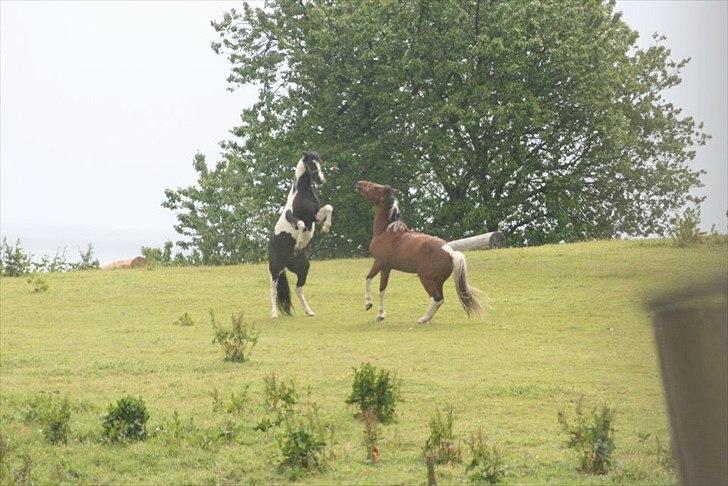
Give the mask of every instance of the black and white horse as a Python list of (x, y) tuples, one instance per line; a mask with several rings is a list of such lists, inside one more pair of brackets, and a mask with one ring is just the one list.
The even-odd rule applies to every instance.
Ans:
[(308, 246), (314, 234), (316, 222), (322, 223), (322, 233), (330, 232), (333, 209), (331, 205), (320, 206), (313, 189), (314, 184), (324, 183), (325, 178), (321, 168), (321, 159), (316, 152), (306, 152), (296, 166), (294, 180), (284, 210), (275, 226), (274, 233), (269, 242), (269, 267), (271, 282), (270, 292), (272, 309), (271, 318), (277, 318), (280, 312), (291, 315), (290, 289), (285, 270), (287, 268), (297, 275), (296, 293), (306, 314), (311, 317), (314, 313), (307, 302), (303, 292), (309, 268)]

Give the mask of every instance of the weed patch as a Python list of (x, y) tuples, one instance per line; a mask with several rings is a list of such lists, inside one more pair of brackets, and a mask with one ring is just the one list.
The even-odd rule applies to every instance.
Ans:
[(424, 451), (425, 455), (432, 453), (434, 459), (437, 464), (444, 464), (461, 462), (461, 450), (455, 438), (454, 431), (454, 417), (452, 407), (447, 407), (444, 413), (438, 408), (429, 423), (430, 434), (425, 444)]
[(139, 441), (147, 439), (147, 430), (146, 425), (149, 415), (145, 403), (141, 397), (135, 397), (127, 396), (118, 400), (116, 404), (110, 404), (106, 415), (102, 417), (103, 436), (110, 442), (125, 441)]
[(364, 363), (360, 368), (354, 368), (354, 374), (351, 393), (345, 403), (358, 406), (361, 417), (369, 409), (373, 410), (378, 421), (382, 423), (389, 423), (396, 415), (396, 404), (401, 401), (401, 382), (394, 373), (384, 369), (380, 370), (368, 363)]
[(614, 410), (604, 405), (600, 410), (594, 409), (588, 415), (584, 413), (582, 403), (584, 398), (580, 398), (575, 405), (575, 416), (571, 423), (563, 410), (558, 413), (558, 420), (563, 430), (568, 436), (567, 446), (575, 450), (579, 457), (579, 463), (578, 470), (583, 473), (594, 474), (606, 474), (610, 469), (612, 462), (612, 454), (615, 448), (613, 437), (613, 430)]
[(231, 316), (232, 326), (229, 330), (218, 326), (213, 311), (209, 310), (214, 334), (213, 341), (221, 346), (224, 352), (226, 361), (237, 362), (244, 362), (249, 359), (250, 354), (257, 343), (259, 336), (257, 331), (250, 325), (244, 322), (242, 314), (234, 314)]

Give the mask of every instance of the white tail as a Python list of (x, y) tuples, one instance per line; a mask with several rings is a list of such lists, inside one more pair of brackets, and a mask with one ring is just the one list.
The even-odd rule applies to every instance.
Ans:
[(453, 264), (453, 276), (458, 297), (462, 306), (470, 318), (474, 314), (478, 316), (482, 316), (482, 308), (475, 295), (475, 292), (479, 292), (477, 289), (469, 287), (467, 281), (467, 267), (465, 257), (461, 252), (454, 250), (447, 244), (442, 248), (451, 255)]

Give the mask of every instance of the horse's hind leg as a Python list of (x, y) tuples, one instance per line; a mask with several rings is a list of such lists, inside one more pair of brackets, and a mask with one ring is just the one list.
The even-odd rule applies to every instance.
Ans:
[(271, 287), (270, 291), (271, 307), (271, 318), (278, 318), (279, 316), (278, 312), (277, 291), (277, 281), (281, 274), (283, 269), (273, 265), (269, 265), (269, 272)]
[(445, 282), (433, 277), (420, 274), (418, 275), (424, 287), (431, 299), (431, 304), (427, 311), (418, 321), (419, 323), (424, 324), (429, 322), (437, 311), (442, 305), (444, 303), (443, 290), (443, 283)]
[(385, 268), (381, 270), (380, 283), (380, 292), (379, 294), (380, 298), (378, 311), (377, 316), (378, 321), (384, 320), (385, 316), (384, 305), (384, 297), (391, 269), (389, 268)]
[(372, 305), (371, 290), (371, 283), (373, 278), (380, 272), (381, 268), (379, 262), (375, 260), (366, 278), (365, 287), (365, 309), (367, 310), (371, 309)]
[(302, 258), (291, 267), (291, 270), (296, 273), (297, 277), (296, 291), (305, 313), (309, 316), (314, 316), (315, 314), (310, 307), (305, 297), (303, 290), (303, 286), (305, 285), (310, 264), (307, 258)]

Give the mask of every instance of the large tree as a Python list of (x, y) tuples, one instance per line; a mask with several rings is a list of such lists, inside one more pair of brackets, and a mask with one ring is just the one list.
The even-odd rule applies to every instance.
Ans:
[[(354, 180), (368, 179), (400, 188), (404, 219), (413, 227), (450, 239), (501, 228), (513, 245), (664, 233), (675, 210), (698, 201), (689, 191), (700, 186), (700, 172), (691, 168), (695, 147), (707, 141), (701, 126), (663, 98), (664, 91), (680, 82), (680, 70), (688, 60), (675, 61), (659, 36), (648, 50), (637, 47), (637, 33), (626, 24), (612, 2), (573, 0), (421, 0), (399, 1), (278, 0), (227, 12), (213, 25), (221, 39), (212, 46), (231, 63), (230, 87), (254, 84), (260, 88), (258, 102), (243, 112), (241, 125), (233, 129), (234, 138), (223, 145), (227, 154), (219, 167), (243, 189), (235, 194), (245, 200), (243, 220), (257, 229), (237, 236), (259, 235), (272, 226), (293, 172), (293, 166), (304, 149), (315, 149), (324, 156), (327, 184), (320, 189), (322, 198), (334, 205), (334, 235), (318, 241), (318, 251), (332, 256), (364, 252), (370, 231), (370, 209), (353, 189)], [(193, 203), (195, 195), (179, 190), (166, 192), (170, 201)], [(190, 231), (181, 218), (180, 230)]]

